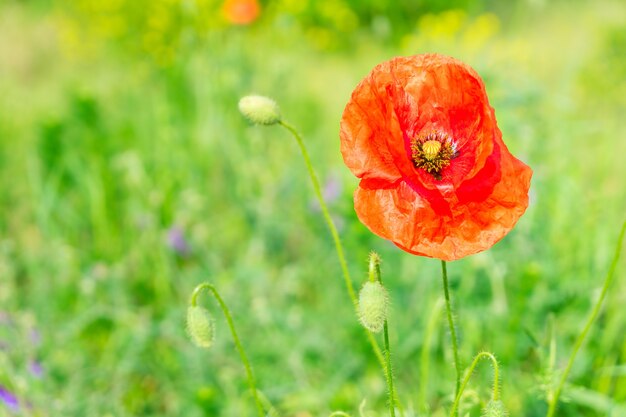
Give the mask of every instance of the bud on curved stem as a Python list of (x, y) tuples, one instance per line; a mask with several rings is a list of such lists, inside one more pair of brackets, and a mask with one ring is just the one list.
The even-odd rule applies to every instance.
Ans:
[(275, 101), (267, 97), (258, 95), (249, 95), (240, 99), (238, 107), (243, 116), (249, 121), (254, 124), (267, 125), (272, 125), (280, 122), (281, 118), (279, 108)]
[[(236, 331), (232, 317), (228, 308), (223, 300), (214, 286), (208, 283), (204, 283), (197, 286), (193, 292), (190, 301), (190, 311), (198, 311), (203, 308), (197, 306), (197, 299), (200, 293), (204, 290), (209, 291), (216, 299), (226, 319), (232, 335), (234, 343), (240, 355), (243, 364), (245, 368), (250, 390), (254, 399), (259, 417), (265, 417), (264, 410), (257, 391), (256, 384), (252, 369)], [(200, 331), (200, 336), (204, 335), (205, 331)], [(188, 328), (191, 328), (192, 324), (188, 322)], [(193, 320), (198, 320), (194, 313)], [(206, 317), (198, 319), (202, 322)]]
[[(481, 352), (477, 354), (472, 363), (465, 373), (465, 377), (456, 396), (450, 413), (450, 417), (457, 416), (459, 404), (463, 393), (476, 367), (481, 359), (489, 359), (492, 363), (494, 371), (494, 377), (492, 397), (491, 402), (493, 410), (504, 410), (502, 403), (499, 400), (500, 393), (499, 392), (499, 368), (497, 360), (493, 354), (489, 352)], [(493, 414), (491, 415), (487, 414), (487, 417), (497, 417), (504, 416), (507, 414)]]
[[(347, 290), (353, 305), (356, 311), (358, 304), (358, 299), (350, 275), (345, 257), (343, 248), (335, 225), (331, 217), (322, 193), (318, 178), (312, 165), (307, 149), (301, 136), (295, 128), (280, 116), (277, 104), (272, 100), (266, 97), (260, 96), (246, 96), (240, 100), (239, 105), (240, 112), (252, 123), (266, 125), (279, 124), (289, 131), (295, 139), (300, 149), (324, 218), (331, 233), (339, 260)], [(371, 333), (366, 333), (369, 342), (381, 366), (385, 367), (385, 361), (380, 348), (375, 339)]]
[(207, 349), (212, 346), (215, 338), (215, 320), (207, 309), (199, 306), (189, 306), (187, 312), (187, 331), (194, 344), (199, 347)]
[[(273, 123), (262, 123), (253, 120), (247, 115), (251, 114), (247, 110), (245, 113), (240, 104), (240, 111), (250, 120), (258, 124), (279, 124), (291, 133), (298, 145), (302, 155), (316, 196), (318, 200), (323, 217), (326, 222), (331, 234), (339, 261), (347, 291), (358, 316), (358, 310), (359, 302), (348, 268), (343, 247), (341, 243), (337, 229), (330, 214), (322, 193), (319, 181), (312, 164), (305, 144), (301, 136), (294, 126), (282, 119), (278, 112), (277, 105), (275, 109), (275, 117), (269, 118)], [(387, 372), (387, 362), (373, 334), (366, 330), (366, 335), (374, 353), (383, 369)], [(398, 398), (394, 397), (399, 409), (402, 411)]]
[[(322, 193), (318, 178), (312, 164), (305, 144), (301, 136), (293, 126), (284, 120), (280, 120), (278, 123), (291, 133), (298, 145), (302, 154), (316, 196), (320, 205), (323, 217), (326, 222), (331, 234), (342, 271), (345, 284), (348, 294), (358, 315), (358, 301), (356, 293), (348, 268), (343, 247), (341, 243), (337, 229), (330, 214)], [(385, 367), (385, 359), (377, 342), (371, 333), (366, 332), (368, 340), (381, 366)]]

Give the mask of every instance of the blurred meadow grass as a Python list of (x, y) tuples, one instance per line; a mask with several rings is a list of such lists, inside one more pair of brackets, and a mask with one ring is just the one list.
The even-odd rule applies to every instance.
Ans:
[[(448, 265), (465, 366), (480, 348), (495, 352), (502, 364), (502, 397), (512, 415), (545, 416), (545, 387), (562, 371), (575, 338), (602, 285), (626, 209), (626, 130), (626, 5), (618, 1), (463, 1), (422, 3), (343, 0), (262, 2), (260, 18), (246, 27), (228, 24), (216, 0), (2, 1), (0, 9), (0, 384), (21, 400), (17, 412), (0, 402), (0, 416), (249, 416), (254, 412), (243, 372), (222, 317), (208, 297), (202, 301), (219, 317), (217, 343), (209, 352), (196, 349), (185, 335), (184, 318), (189, 293), (205, 279), (217, 286), (231, 309), (263, 392), (285, 416), (323, 416), (340, 409), (355, 414), (364, 399), (368, 417), (385, 412), (385, 381), (350, 305), (327, 228), (322, 219), (296, 145), (283, 129), (248, 126), (237, 111), (237, 100), (251, 91), (271, 96), (281, 105), (285, 118), (302, 131), (339, 227), (356, 287), (366, 279), (366, 256), (372, 248), (382, 254), (383, 274), (392, 299), (391, 334), (399, 395), (408, 411), (421, 409), (419, 394), (424, 387), (432, 416), (444, 416), (452, 398), (454, 375), (443, 316), (432, 318), (441, 290), (437, 261), (408, 255), (369, 232), (355, 217), (350, 196), (357, 182), (342, 164), (337, 133), (341, 112), (357, 82), (376, 64), (395, 55), (437, 52), (454, 56), (473, 66), (484, 79), (508, 148), (534, 169), (530, 207), (514, 230), (491, 250)], [(626, 416), (626, 273), (622, 259), (606, 305), (574, 367), (560, 409), (560, 416)], [(439, 320), (430, 349), (430, 380), (420, 381), (420, 360), (428, 321)], [(491, 381), (487, 366), (470, 383), (476, 398), (486, 399)], [(465, 408), (477, 417), (479, 400)]]

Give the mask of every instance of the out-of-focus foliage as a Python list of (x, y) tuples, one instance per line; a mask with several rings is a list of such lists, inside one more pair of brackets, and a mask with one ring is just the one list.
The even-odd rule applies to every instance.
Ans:
[(600, 106), (607, 111), (625, 112), (626, 106), (626, 61), (625, 57), (626, 51), (626, 32), (623, 25), (608, 25), (601, 33), (598, 47), (593, 54), (593, 59), (590, 60), (582, 74), (582, 86), (585, 90), (585, 95), (591, 98), (593, 106)]
[[(255, 92), (276, 98), (283, 115), (303, 132), (345, 246), (356, 287), (366, 278), (366, 256), (372, 248), (381, 254), (383, 275), (389, 292), (391, 333), (399, 394), (410, 417), (427, 408), (433, 416), (446, 415), (454, 383), (444, 321), (433, 315), (441, 291), (437, 261), (409, 256), (373, 235), (356, 220), (351, 199), (356, 181), (342, 164), (338, 142), (338, 122), (353, 87), (374, 65), (395, 55), (436, 52), (453, 55), (473, 66), (483, 77), (507, 146), (534, 169), (530, 207), (512, 233), (489, 251), (448, 265), (465, 364), (480, 349), (495, 351), (502, 365), (502, 400), (513, 415), (544, 417), (546, 392), (560, 370), (601, 283), (626, 206), (626, 138), (624, 131), (626, 57), (626, 9), (623, 2), (465, 1), (414, 2), (281, 0), (260, 2), (260, 15), (248, 25), (235, 25), (226, 18), (221, 0), (6, 0), (0, 3), (0, 325), (0, 386), (17, 396), (24, 412), (39, 416), (247, 416), (253, 413), (242, 369), (223, 321), (209, 300), (202, 300), (216, 318), (216, 339), (211, 351), (199, 351), (185, 335), (184, 320), (190, 290), (206, 279), (216, 285), (229, 305), (263, 391), (285, 416), (322, 416), (340, 408), (357, 416), (360, 403), (371, 416), (385, 411), (385, 383), (342, 285), (340, 269), (295, 143), (278, 127), (250, 127), (237, 111), (239, 97)], [(603, 313), (577, 361), (559, 415), (566, 417), (622, 415), (626, 401), (626, 334), (624, 265), (622, 261)], [(488, 395), (491, 375), (479, 369), (463, 410), (477, 416)], [(431, 377), (424, 388), (419, 360), (423, 352), (429, 360)], [(425, 343), (425, 328), (433, 319), (436, 324), (429, 351)], [(10, 410), (0, 401), (0, 416)], [(426, 403), (416, 400), (423, 389)]]
[[(432, 37), (453, 36), (457, 30), (470, 30), (477, 33), (468, 42), (478, 42), (497, 27), (497, 17), (491, 12), (471, 24), (479, 26), (474, 29), (465, 27), (468, 23), (467, 14), (480, 15), (486, 9), (487, 1), (469, 1), (465, 0), (421, 2), (407, 1), (391, 2), (375, 0), (362, 1), (350, 0), (276, 0), (257, 3), (261, 9), (260, 20), (254, 24), (258, 30), (274, 30), (303, 33), (303, 41), (309, 42), (319, 49), (332, 50), (354, 48), (365, 36), (372, 37), (378, 41), (395, 44), (418, 30), (425, 29)], [(233, 26), (225, 13), (223, 2), (214, 0), (77, 0), (59, 3), (59, 21), (63, 43), (68, 51), (76, 53), (89, 51), (102, 41), (107, 41), (132, 53), (148, 55), (161, 65), (169, 65), (175, 57), (190, 46), (204, 40), (209, 36), (227, 33)]]

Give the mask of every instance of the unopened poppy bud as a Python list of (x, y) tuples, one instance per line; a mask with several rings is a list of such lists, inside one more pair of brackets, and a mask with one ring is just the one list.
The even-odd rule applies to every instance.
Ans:
[(214, 342), (215, 334), (215, 323), (213, 318), (208, 310), (199, 306), (189, 306), (187, 313), (187, 331), (193, 343), (199, 347), (206, 348), (210, 348)]
[(276, 102), (268, 97), (257, 95), (250, 95), (242, 98), (239, 102), (238, 107), (243, 116), (251, 122), (255, 124), (266, 125), (272, 125), (280, 122), (281, 118), (278, 106)]
[(388, 305), (388, 295), (386, 289), (378, 282), (367, 281), (363, 286), (360, 292), (358, 309), (359, 319), (363, 326), (370, 331), (376, 333), (380, 332), (383, 328), (384, 323), (387, 317)]
[(483, 417), (507, 417), (508, 413), (502, 401), (498, 400), (490, 400), (487, 404), (483, 411)]

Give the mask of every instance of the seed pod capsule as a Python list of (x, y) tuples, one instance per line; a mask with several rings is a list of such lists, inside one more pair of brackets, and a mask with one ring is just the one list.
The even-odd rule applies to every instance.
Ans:
[(276, 102), (268, 97), (257, 95), (249, 95), (240, 99), (238, 106), (239, 110), (245, 118), (254, 124), (267, 125), (272, 125), (281, 121), (281, 118), (279, 108)]
[(483, 411), (483, 417), (508, 417), (508, 412), (505, 407), (501, 400), (490, 400), (487, 404)]
[(363, 286), (360, 292), (358, 309), (359, 319), (362, 325), (371, 332), (377, 333), (382, 331), (384, 323), (387, 317), (388, 311), (388, 294), (386, 289), (378, 282), (367, 281)]
[(208, 310), (199, 306), (189, 306), (187, 313), (187, 331), (192, 341), (196, 346), (209, 349), (212, 346), (215, 338), (215, 323), (214, 319)]

